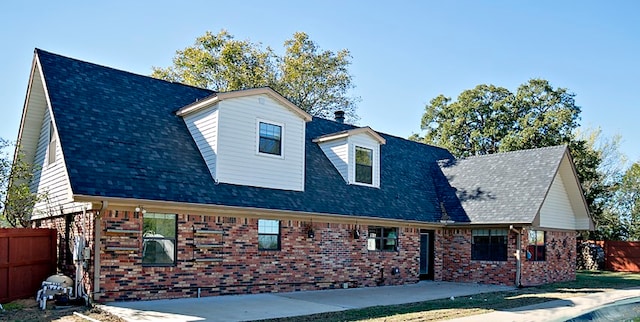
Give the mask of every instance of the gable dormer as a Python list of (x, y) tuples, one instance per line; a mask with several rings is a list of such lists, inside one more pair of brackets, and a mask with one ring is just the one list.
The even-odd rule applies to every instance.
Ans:
[(182, 116), (215, 181), (224, 183), (287, 190), (303, 191), (305, 176), (305, 123), (311, 120), (311, 116), (268, 87), (215, 94), (178, 110), (177, 115)]
[(319, 145), (324, 153), (336, 168), (348, 184), (361, 185), (380, 188), (380, 145), (385, 144), (386, 140), (372, 129), (368, 127), (364, 127), (320, 136), (312, 141)]

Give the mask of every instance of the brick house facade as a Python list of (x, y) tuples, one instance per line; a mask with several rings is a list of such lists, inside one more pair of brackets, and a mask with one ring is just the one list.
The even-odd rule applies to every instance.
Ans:
[(575, 231), (594, 228), (566, 145), (457, 159), (447, 150), (341, 122), (342, 115), (334, 121), (311, 116), (268, 87), (223, 93), (159, 80), (69, 58), (36, 49), (18, 140), (26, 161), (37, 165), (30, 189), (48, 195), (48, 202), (36, 204), (32, 218), (34, 226), (56, 228), (59, 233), (59, 270), (83, 281), (84, 295), (100, 302), (391, 285), (415, 283), (422, 279), (527, 286), (575, 278)]

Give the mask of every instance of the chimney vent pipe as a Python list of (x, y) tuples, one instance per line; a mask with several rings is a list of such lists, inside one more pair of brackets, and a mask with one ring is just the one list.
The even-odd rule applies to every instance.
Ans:
[(345, 118), (344, 116), (345, 112), (340, 110), (334, 112), (335, 121), (339, 123), (344, 123)]

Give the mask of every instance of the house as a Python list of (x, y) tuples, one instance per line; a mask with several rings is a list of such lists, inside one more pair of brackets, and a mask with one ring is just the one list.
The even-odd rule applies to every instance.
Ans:
[(593, 228), (568, 150), (563, 146), (455, 160), (447, 150), (344, 123), (340, 114), (335, 121), (311, 116), (268, 87), (221, 93), (125, 72), (36, 49), (18, 137), (20, 153), (37, 166), (31, 188), (49, 197), (34, 208), (33, 226), (57, 228), (59, 236), (59, 268), (82, 281), (81, 293), (97, 301), (113, 301), (406, 284), (423, 279), (517, 285), (530, 285), (575, 279), (575, 231)]

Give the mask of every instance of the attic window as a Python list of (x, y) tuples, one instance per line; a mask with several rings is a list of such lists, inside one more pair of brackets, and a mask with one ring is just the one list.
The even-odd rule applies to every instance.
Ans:
[(261, 153), (280, 156), (282, 155), (282, 126), (274, 124), (263, 122), (259, 122), (259, 138), (258, 151)]
[(51, 164), (55, 163), (56, 159), (56, 149), (57, 143), (54, 126), (52, 121), (50, 121), (49, 126), (49, 143), (47, 153), (47, 164)]
[(356, 159), (355, 166), (355, 181), (359, 183), (372, 184), (373, 172), (373, 150), (364, 147), (356, 146), (355, 151), (356, 149), (355, 158)]

